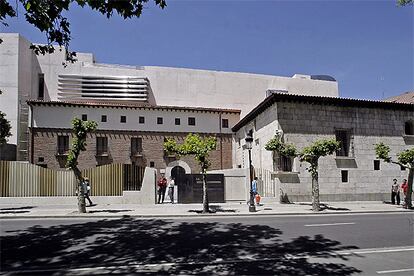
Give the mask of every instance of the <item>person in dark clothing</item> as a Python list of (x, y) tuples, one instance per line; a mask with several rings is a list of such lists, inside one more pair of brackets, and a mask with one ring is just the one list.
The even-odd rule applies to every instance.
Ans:
[(158, 181), (157, 186), (158, 184), (158, 204), (160, 204), (164, 202), (164, 200), (167, 184), (167, 179), (166, 179), (163, 174)]
[(94, 205), (93, 204), (89, 196), (90, 194), (91, 189), (89, 180), (86, 176), (84, 179), (84, 196), (87, 201), (88, 199), (89, 205), (90, 206)]

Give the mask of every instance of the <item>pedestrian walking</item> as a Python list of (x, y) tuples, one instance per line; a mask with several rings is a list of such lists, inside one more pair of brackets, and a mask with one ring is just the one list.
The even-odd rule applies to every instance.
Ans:
[(398, 206), (399, 204), (400, 206), (400, 188), (398, 182), (397, 184), (397, 179), (393, 179), (393, 183), (391, 189), (391, 201), (393, 205), (394, 205), (396, 201)]
[(253, 195), (256, 195), (257, 193), (257, 179), (259, 178), (255, 177), (254, 176), (254, 180), (252, 182), (252, 191)]
[(93, 204), (89, 196), (91, 191), (91, 188), (89, 179), (86, 177), (85, 177), (83, 182), (84, 188), (83, 186), (84, 190), (84, 196), (87, 201), (88, 199), (89, 205), (90, 206), (94, 205)]
[(406, 207), (408, 206), (407, 198), (408, 192), (408, 184), (407, 179), (404, 179), (402, 184), (401, 185), (401, 189), (403, 192), (404, 197), (404, 201), (403, 206)]
[(160, 204), (164, 202), (164, 200), (167, 184), (167, 180), (164, 176), (163, 173), (158, 181), (157, 186), (158, 184), (158, 204)]
[(168, 194), (172, 204), (174, 203), (174, 192), (175, 182), (174, 178), (170, 178), (170, 180), (168, 184)]

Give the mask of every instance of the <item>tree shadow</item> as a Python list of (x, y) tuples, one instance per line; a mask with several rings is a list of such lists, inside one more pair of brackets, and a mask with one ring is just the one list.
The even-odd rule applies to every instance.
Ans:
[(25, 206), (21, 207), (16, 207), (4, 208), (0, 208), (0, 214), (14, 214), (29, 213), (31, 208), (32, 209), (36, 207), (33, 206)]
[(0, 208), (0, 211), (9, 211), (20, 210), (33, 209), (37, 207), (34, 206), (25, 206), (21, 207), (17, 207), (5, 208)]
[[(1, 239), (1, 271), (5, 272), (31, 269), (48, 268), (50, 273), (72, 268), (103, 266), (125, 266), (121, 269), (116, 270), (125, 274), (142, 273), (137, 270), (137, 264), (165, 264), (157, 268), (156, 274), (200, 274), (215, 275), (219, 274), (242, 275), (274, 274), (283, 275), (347, 275), (362, 272), (356, 268), (338, 262), (338, 260), (347, 260), (347, 256), (341, 255), (337, 251), (358, 248), (351, 246), (343, 246), (340, 242), (328, 239), (321, 235), (297, 237), (288, 242), (280, 240), (281, 230), (264, 225), (255, 225), (238, 223), (194, 222), (177, 222), (166, 220), (137, 220), (126, 216), (121, 219), (99, 221), (47, 227), (34, 226), (20, 231), (8, 231)], [(323, 263), (311, 262), (312, 257), (324, 259)]]
[[(216, 213), (220, 212), (229, 213), (236, 213), (236, 210), (234, 209), (224, 209), (222, 206), (218, 205), (211, 205), (210, 203), (209, 208), (209, 213)], [(198, 214), (204, 213), (203, 212), (202, 210), (198, 210), (192, 209), (187, 212), (199, 213)]]
[(130, 212), (134, 210), (126, 209), (108, 209), (106, 210), (89, 210), (88, 213), (115, 213), (126, 212)]
[[(343, 211), (350, 211), (350, 209), (349, 208), (339, 207), (334, 207), (324, 203), (320, 203), (320, 211), (328, 210)], [(312, 206), (312, 203), (299, 203), (299, 205), (305, 205)], [(308, 209), (311, 210), (313, 209)]]

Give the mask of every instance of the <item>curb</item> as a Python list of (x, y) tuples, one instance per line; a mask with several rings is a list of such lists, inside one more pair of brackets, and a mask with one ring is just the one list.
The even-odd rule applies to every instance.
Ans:
[(129, 214), (117, 215), (104, 215), (96, 216), (98, 215), (78, 214), (48, 215), (16, 216), (0, 216), (0, 220), (3, 219), (27, 219), (50, 218), (69, 218), (71, 219), (76, 218), (81, 219), (85, 218), (87, 219), (94, 218), (92, 219), (101, 218), (103, 219), (108, 218), (144, 218), (148, 219), (153, 218), (179, 218), (186, 217), (197, 218), (216, 217), (220, 217), (261, 216), (310, 216), (333, 215), (338, 215), (361, 214), (380, 214), (403, 213), (410, 213), (414, 212), (409, 210), (383, 211), (372, 211), (356, 211), (334, 212), (325, 212), (315, 213), (311, 212), (307, 213), (303, 212), (287, 213), (255, 213), (223, 214), (212, 213), (206, 214), (161, 214), (153, 215), (135, 214), (127, 215)]

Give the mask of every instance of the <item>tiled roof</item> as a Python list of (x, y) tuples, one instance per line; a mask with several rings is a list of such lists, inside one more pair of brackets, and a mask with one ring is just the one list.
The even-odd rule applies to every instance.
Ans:
[(390, 102), (371, 100), (358, 99), (346, 98), (326, 97), (322, 96), (310, 96), (287, 94), (276, 93), (270, 95), (257, 106), (236, 124), (232, 129), (235, 133), (237, 131), (276, 102), (299, 102), (312, 104), (319, 104), (341, 106), (351, 107), (374, 108), (388, 109), (401, 110), (405, 110), (414, 111), (414, 104), (403, 103), (395, 102)]
[(59, 106), (68, 106), (91, 107), (93, 108), (98, 107), (121, 108), (141, 109), (162, 110), (170, 110), (193, 111), (215, 112), (234, 113), (240, 113), (242, 110), (234, 109), (210, 108), (200, 107), (191, 107), (169, 106), (155, 106), (147, 104), (141, 104), (114, 103), (98, 102), (76, 101), (70, 101), (72, 102), (64, 101), (51, 101), (33, 100), (29, 100), (27, 103), (32, 106), (36, 105)]
[(407, 103), (414, 104), (414, 91), (408, 91), (410, 92), (406, 92), (400, 95), (394, 96), (383, 100), (389, 102)]

